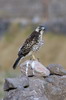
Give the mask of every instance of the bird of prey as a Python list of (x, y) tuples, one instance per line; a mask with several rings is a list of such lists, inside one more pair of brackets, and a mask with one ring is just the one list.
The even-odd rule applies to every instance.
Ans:
[[(18, 57), (15, 62), (13, 66), (13, 69), (15, 69), (20, 60), (21, 59), (22, 59), (28, 55), (32, 54), (33, 50), (34, 51), (40, 50), (39, 49), (43, 43), (42, 36), (44, 32), (45, 28), (46, 27), (39, 25), (41, 26), (38, 26), (26, 40), (23, 44), (21, 48), (19, 49), (18, 53)], [(33, 55), (33, 57), (34, 57), (34, 56)]]

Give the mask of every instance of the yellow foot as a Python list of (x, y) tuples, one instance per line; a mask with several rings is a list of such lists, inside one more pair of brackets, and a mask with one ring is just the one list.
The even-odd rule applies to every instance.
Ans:
[(35, 60), (37, 60), (37, 58), (33, 55), (32, 54), (32, 59)]

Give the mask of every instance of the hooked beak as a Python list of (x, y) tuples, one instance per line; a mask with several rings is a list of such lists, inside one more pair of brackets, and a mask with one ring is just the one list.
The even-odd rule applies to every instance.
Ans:
[(45, 26), (44, 25), (40, 25), (41, 28), (44, 32), (45, 30)]

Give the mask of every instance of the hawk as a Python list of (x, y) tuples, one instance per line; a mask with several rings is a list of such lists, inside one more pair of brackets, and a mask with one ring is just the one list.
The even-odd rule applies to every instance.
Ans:
[[(18, 57), (15, 62), (13, 66), (13, 69), (15, 69), (20, 60), (21, 59), (22, 59), (28, 55), (32, 54), (32, 52), (39, 50), (39, 49), (42, 45), (43, 43), (42, 36), (44, 32), (45, 28), (44, 26), (38, 26), (26, 40), (23, 44), (21, 48), (19, 49), (18, 53)], [(33, 55), (33, 57), (34, 57), (34, 56)]]

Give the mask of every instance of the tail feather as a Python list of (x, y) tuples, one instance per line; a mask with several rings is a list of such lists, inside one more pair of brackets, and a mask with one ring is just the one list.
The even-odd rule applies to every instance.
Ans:
[(13, 66), (13, 70), (14, 69), (16, 68), (19, 61), (20, 61), (21, 57), (18, 57), (15, 62)]

